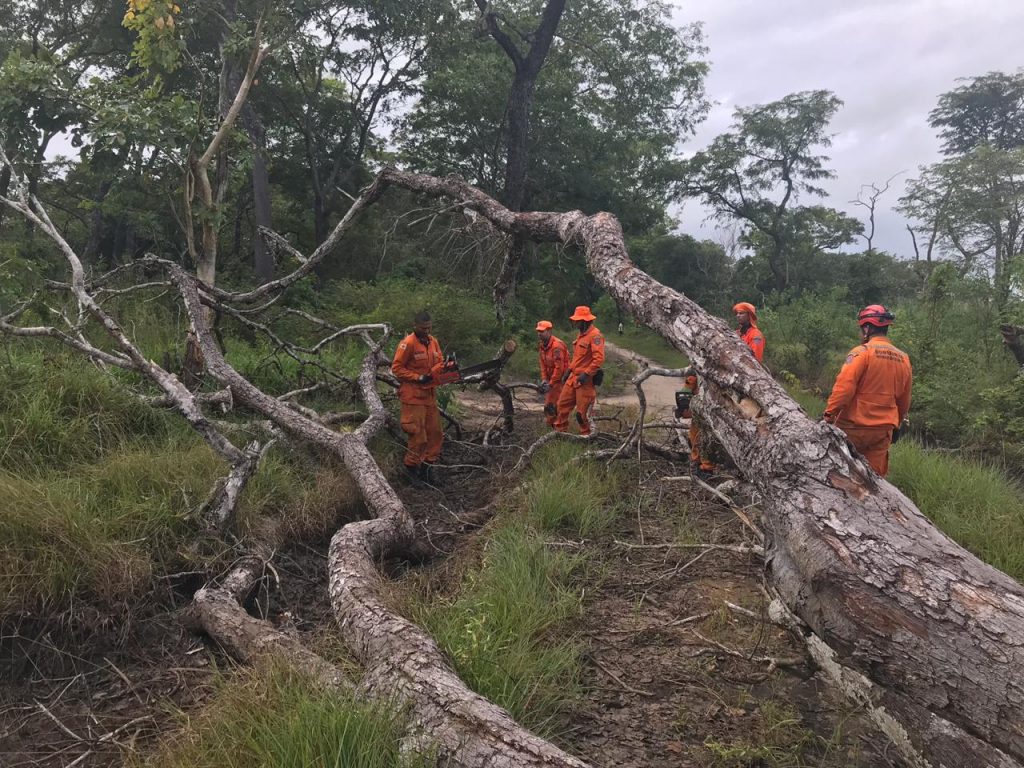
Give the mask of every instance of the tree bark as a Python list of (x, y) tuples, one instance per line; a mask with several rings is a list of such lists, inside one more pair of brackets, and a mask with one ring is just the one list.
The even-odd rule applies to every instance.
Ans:
[(696, 406), (743, 474), (762, 494), (769, 531), (767, 573), (788, 607), (834, 650), (838, 664), (857, 670), (879, 687), (882, 705), (905, 730), (910, 745), (934, 766), (1022, 766), (1024, 753), (1024, 587), (963, 549), (935, 528), (897, 488), (877, 476), (834, 427), (811, 420), (745, 348), (732, 329), (681, 294), (656, 282), (629, 261), (618, 220), (606, 213), (515, 213), (461, 181), (387, 171), (382, 176), (390, 183), (432, 195), (450, 197), (487, 217), (498, 229), (540, 241), (578, 245), (597, 281), (641, 322), (659, 332), (694, 363), (705, 383)]

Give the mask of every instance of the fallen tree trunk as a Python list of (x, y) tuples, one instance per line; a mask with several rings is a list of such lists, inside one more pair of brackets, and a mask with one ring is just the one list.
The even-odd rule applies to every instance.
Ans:
[(658, 283), (630, 262), (617, 220), (609, 214), (513, 212), (465, 182), (386, 170), (381, 180), (421, 193), (452, 198), (489, 219), (498, 229), (540, 241), (578, 245), (597, 281), (638, 320), (657, 331), (694, 362), (705, 383), (697, 406), (742, 473), (762, 493), (770, 535), (767, 559), (770, 578), (788, 606), (835, 651), (837, 663), (857, 670), (880, 687), (882, 704), (904, 730), (920, 765), (1019, 767), (1024, 763), (1024, 586), (976, 558), (940, 532), (895, 487), (877, 476), (851, 448), (839, 430), (811, 420), (747, 351), (733, 330), (683, 295)]

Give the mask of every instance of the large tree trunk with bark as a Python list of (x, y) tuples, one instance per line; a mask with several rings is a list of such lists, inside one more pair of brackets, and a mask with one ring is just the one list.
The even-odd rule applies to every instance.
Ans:
[(499, 229), (536, 240), (578, 245), (598, 282), (639, 321), (659, 332), (694, 363), (704, 380), (697, 407), (742, 473), (762, 493), (769, 532), (767, 567), (771, 581), (790, 608), (835, 651), (837, 663), (858, 671), (877, 686), (874, 698), (904, 730), (913, 747), (933, 766), (1024, 766), (1024, 586), (976, 558), (936, 529), (898, 489), (876, 475), (836, 428), (811, 420), (748, 352), (733, 330), (683, 295), (656, 282), (629, 261), (618, 221), (610, 215), (515, 213), (460, 181), (385, 171), (385, 180), (409, 189), (452, 198), (484, 215)]

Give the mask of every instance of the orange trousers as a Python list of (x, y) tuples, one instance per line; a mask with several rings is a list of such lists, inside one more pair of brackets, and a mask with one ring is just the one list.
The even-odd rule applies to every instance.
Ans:
[(691, 423), (688, 435), (691, 447), (690, 456), (691, 462), (699, 464), (700, 469), (707, 471), (712, 471), (716, 469), (715, 464), (701, 455), (700, 447), (701, 441), (701, 432), (699, 427), (691, 416)]
[(555, 383), (548, 391), (545, 395), (544, 405), (546, 422), (551, 427), (555, 427), (557, 416), (558, 401), (561, 393), (564, 388), (561, 383)]
[(591, 431), (591, 411), (596, 400), (596, 387), (591, 383), (576, 387), (572, 382), (563, 385), (557, 403), (557, 416), (553, 426), (556, 431), (567, 432), (569, 417), (575, 408), (581, 435), (589, 435)]
[(400, 418), (401, 428), (408, 436), (407, 450), (404, 459), (405, 466), (415, 467), (425, 462), (434, 462), (439, 458), (443, 441), (443, 432), (437, 403), (417, 404), (402, 403)]
[(853, 445), (879, 475), (883, 477), (887, 476), (889, 461), (889, 449), (891, 442), (893, 428), (888, 426), (878, 427), (845, 427), (841, 427)]

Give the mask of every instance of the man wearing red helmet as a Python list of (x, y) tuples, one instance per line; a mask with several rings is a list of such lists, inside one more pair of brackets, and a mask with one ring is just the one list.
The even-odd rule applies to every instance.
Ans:
[(882, 305), (868, 305), (858, 315), (862, 343), (850, 351), (837, 377), (824, 414), (824, 419), (842, 429), (854, 446), (883, 478), (888, 472), (888, 453), (894, 431), (902, 422), (909, 409), (911, 400), (912, 370), (908, 355), (894, 346), (886, 336), (895, 316)]
[(589, 435), (591, 431), (591, 411), (596, 399), (595, 379), (605, 359), (604, 339), (600, 331), (593, 323), (596, 319), (588, 306), (577, 306), (570, 319), (579, 331), (574, 344), (572, 359), (561, 378), (563, 385), (557, 404), (557, 416), (554, 426), (555, 431), (567, 432), (570, 414), (575, 409), (581, 435)]
[(553, 335), (553, 324), (545, 319), (537, 323), (539, 363), (541, 378), (540, 388), (545, 397), (544, 411), (548, 425), (554, 428), (557, 412), (557, 405), (562, 387), (561, 378), (569, 363), (569, 355), (567, 346), (564, 341)]

